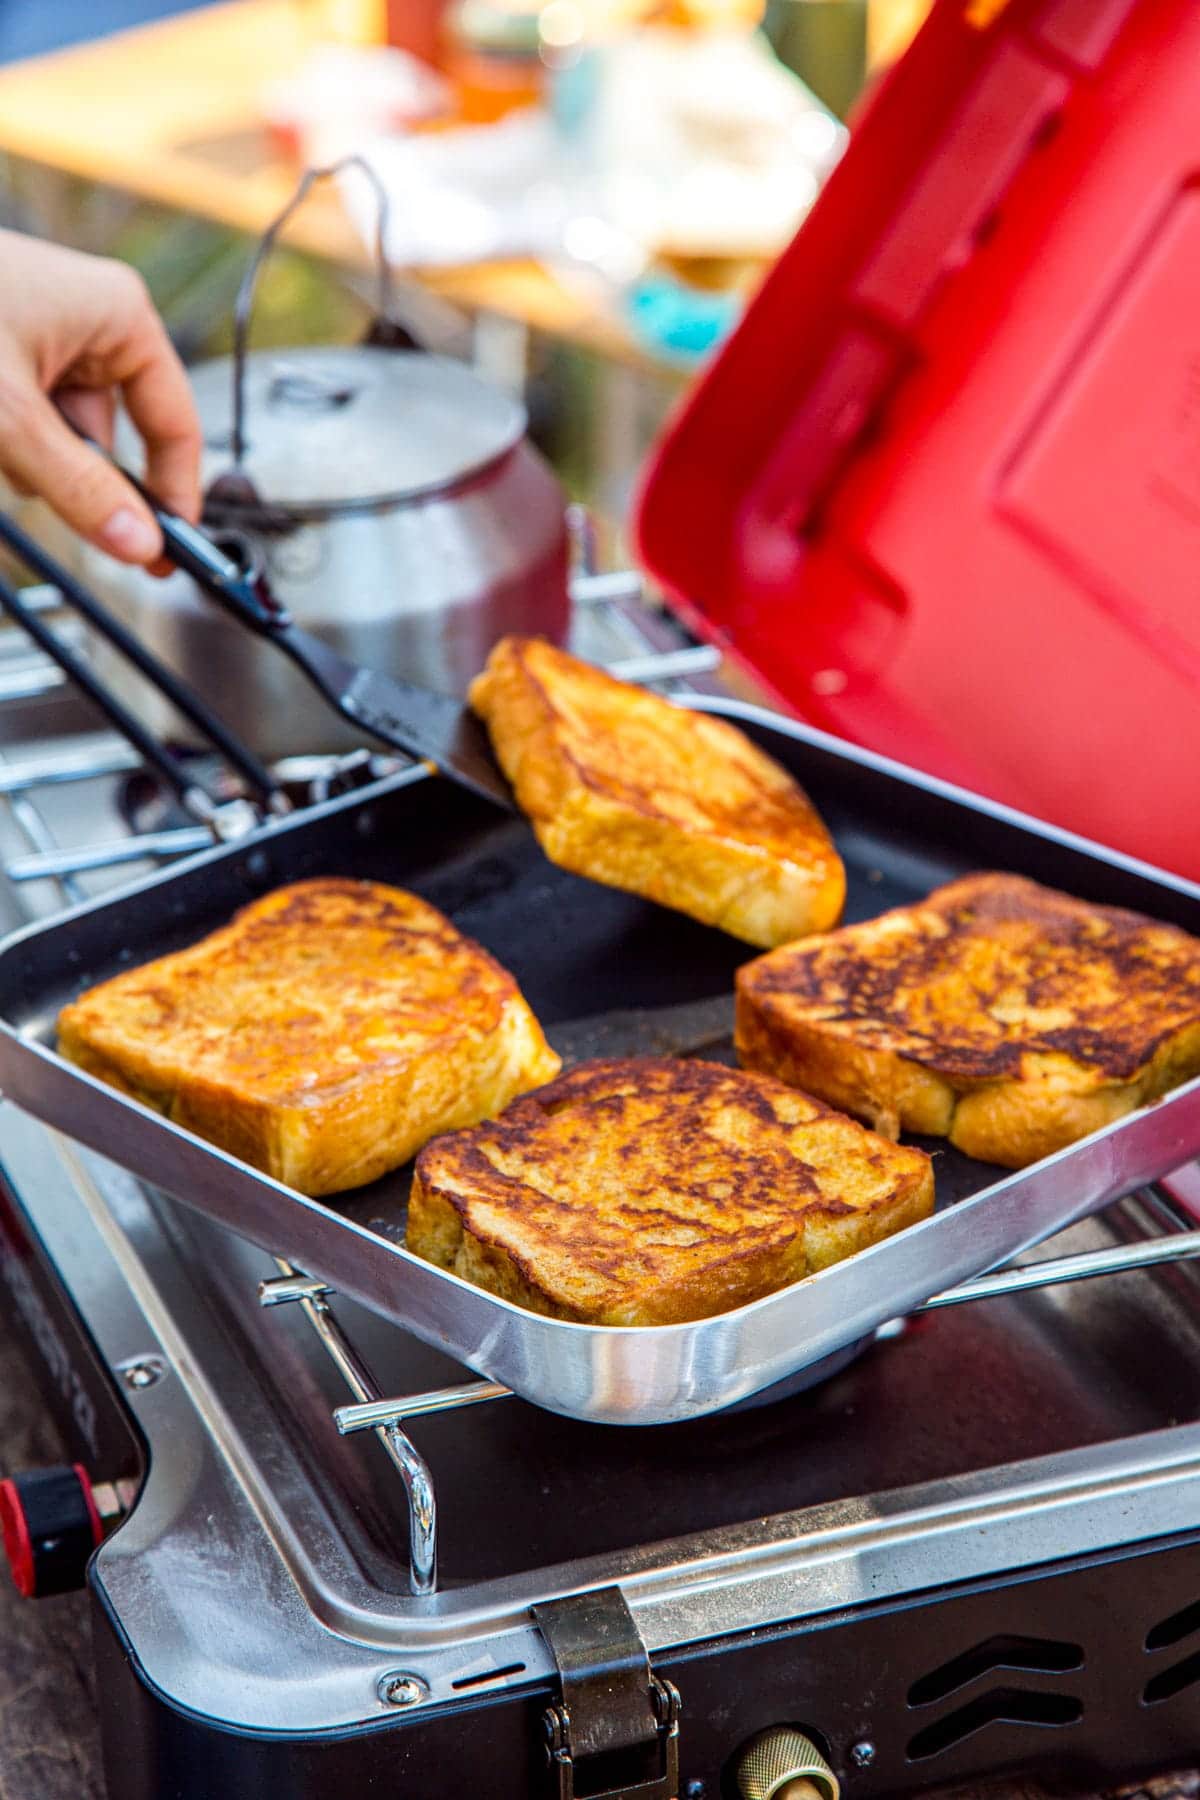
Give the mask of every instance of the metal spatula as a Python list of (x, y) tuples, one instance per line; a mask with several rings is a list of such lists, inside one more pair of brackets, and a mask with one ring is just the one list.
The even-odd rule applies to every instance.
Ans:
[(121, 472), (149, 504), (163, 535), (166, 556), (239, 621), (283, 650), (331, 705), (362, 730), (409, 755), (434, 763), (446, 776), (509, 811), (515, 810), (510, 788), (493, 759), (484, 727), (459, 700), (354, 664), (297, 624), (271, 593), (265, 579), (248, 575), (202, 530), (164, 508), (134, 475), (121, 467)]

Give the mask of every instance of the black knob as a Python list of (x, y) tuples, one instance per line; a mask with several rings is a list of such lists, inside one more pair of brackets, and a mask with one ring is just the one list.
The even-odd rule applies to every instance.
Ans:
[(89, 1557), (102, 1540), (103, 1530), (87, 1473), (79, 1464), (33, 1471), (0, 1482), (0, 1530), (13, 1581), (24, 1597), (43, 1597), (83, 1588)]

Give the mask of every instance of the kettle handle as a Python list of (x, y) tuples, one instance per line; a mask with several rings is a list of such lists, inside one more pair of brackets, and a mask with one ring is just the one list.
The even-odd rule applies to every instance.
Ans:
[(289, 201), (265, 229), (242, 276), (234, 304), (233, 323), (234, 340), (231, 447), (235, 469), (242, 464), (247, 446), (245, 380), (253, 306), (261, 268), (275, 247), (280, 232), (318, 183), (353, 167), (360, 170), (372, 188), (376, 202), (375, 252), (376, 256), (377, 313), (369, 341), (395, 346), (408, 339), (403, 327), (393, 319), (394, 290), (386, 243), (390, 206), (387, 190), (374, 167), (363, 156), (353, 153), (329, 165), (309, 167), (303, 174)]

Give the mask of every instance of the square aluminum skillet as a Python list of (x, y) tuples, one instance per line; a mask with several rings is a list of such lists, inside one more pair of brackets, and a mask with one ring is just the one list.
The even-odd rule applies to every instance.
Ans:
[[(54, 1052), (58, 1009), (81, 990), (126, 968), (194, 942), (252, 899), (279, 885), (318, 874), (368, 878), (410, 887), (440, 908), (511, 970), (546, 1025), (613, 1010), (673, 1007), (725, 993), (750, 948), (668, 910), (567, 874), (545, 860), (526, 824), (423, 769), (278, 822), (9, 938), (0, 948), (0, 1086), (12, 1101), (165, 1191), (545, 1409), (596, 1422), (654, 1425), (706, 1414), (838, 1361), (876, 1328), (1200, 1154), (1200, 1079), (1036, 1165), (1011, 1174), (936, 1145), (937, 1212), (899, 1235), (737, 1311), (689, 1323), (633, 1328), (568, 1323), (528, 1312), (409, 1255), (403, 1247), (407, 1171), (328, 1202), (303, 1197), (83, 1073)], [(802, 782), (831, 828), (847, 867), (849, 921), (871, 916), (971, 870), (1000, 869), (1027, 875), (1094, 902), (1124, 905), (1200, 934), (1200, 888), (757, 708), (706, 696), (703, 708), (735, 719)]]

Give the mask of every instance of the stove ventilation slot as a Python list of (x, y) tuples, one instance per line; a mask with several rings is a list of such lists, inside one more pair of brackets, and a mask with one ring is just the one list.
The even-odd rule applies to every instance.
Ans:
[[(1159, 1704), (1200, 1683), (1200, 1649), (1169, 1667), (1162, 1669), (1148, 1680), (1142, 1694), (1142, 1703), (1147, 1706)], [(1178, 1644), (1200, 1631), (1200, 1601), (1196, 1601), (1161, 1620), (1148, 1631), (1145, 1640), (1146, 1652), (1156, 1652)]]
[(1200, 1682), (1200, 1651), (1186, 1659), (1161, 1671), (1148, 1681), (1143, 1691), (1142, 1700), (1144, 1705), (1152, 1706), (1170, 1699)]
[(1063, 1727), (1077, 1723), (1083, 1715), (1083, 1704), (1072, 1696), (1005, 1688), (993, 1690), (980, 1696), (919, 1732), (908, 1742), (907, 1755), (910, 1761), (926, 1760), (946, 1752), (977, 1732), (992, 1724), (1044, 1727)]
[(908, 1705), (915, 1708), (934, 1704), (990, 1672), (998, 1670), (1051, 1674), (1078, 1670), (1084, 1665), (1081, 1646), (1072, 1643), (1017, 1635), (995, 1635), (917, 1679), (908, 1692)]
[(1165, 1618), (1150, 1629), (1145, 1640), (1145, 1650), (1152, 1652), (1171, 1646), (1200, 1630), (1200, 1601), (1197, 1601)]

